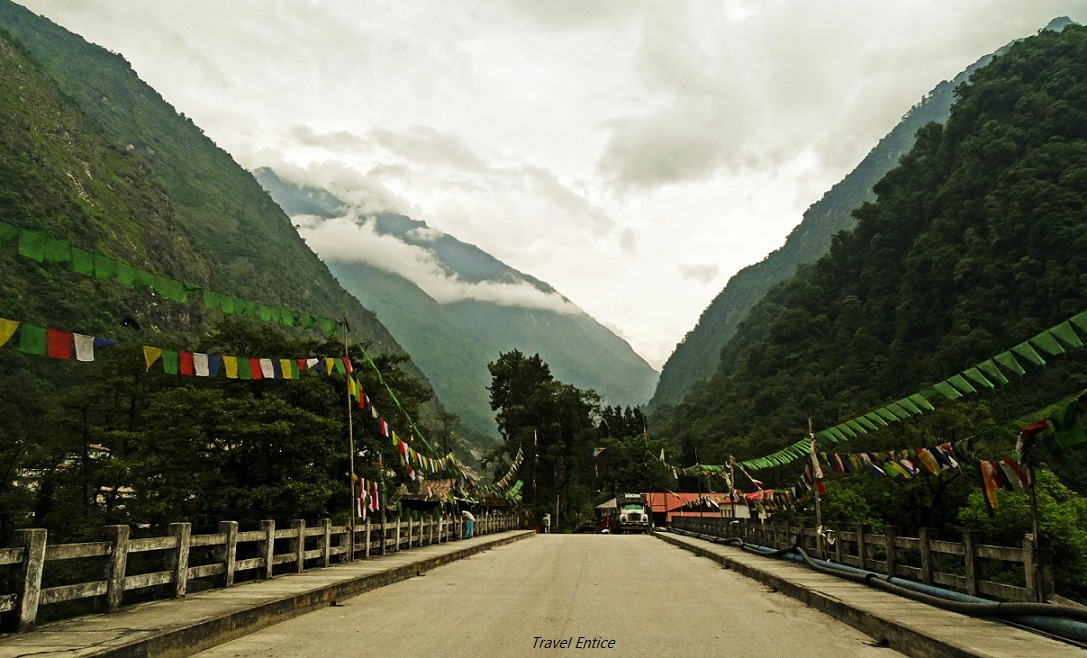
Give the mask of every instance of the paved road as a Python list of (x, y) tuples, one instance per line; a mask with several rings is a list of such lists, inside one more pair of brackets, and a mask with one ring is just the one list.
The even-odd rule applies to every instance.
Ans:
[[(530, 656), (534, 655), (639, 656), (717, 656), (883, 658), (901, 655), (891, 650), (874, 646), (869, 638), (848, 626), (702, 558), (648, 536), (548, 535), (517, 542), (440, 568), (419, 577), (370, 592), (331, 607), (299, 617), (199, 654), (206, 657), (369, 656)], [(598, 641), (600, 648), (546, 648), (544, 640)]]

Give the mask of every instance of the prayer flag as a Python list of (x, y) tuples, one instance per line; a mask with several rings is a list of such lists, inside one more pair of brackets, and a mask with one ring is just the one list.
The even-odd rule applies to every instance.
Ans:
[(162, 349), (154, 347), (144, 346), (143, 348), (145, 359), (146, 367), (147, 371), (162, 355)]
[(297, 368), (297, 363), (290, 359), (280, 359), (279, 361), (280, 369), (282, 373), (282, 378), (287, 379), (298, 379), (295, 373)]
[[(265, 358), (256, 359), (259, 366), (261, 377), (267, 379), (276, 379), (273, 366), (271, 359)], [(254, 371), (254, 379), (257, 379), (256, 374)]]
[(178, 375), (179, 356), (177, 351), (164, 349), (162, 352), (163, 364), (165, 374)]
[(1055, 412), (1050, 419), (1054, 430), (1053, 440), (1062, 450), (1081, 443), (1087, 442), (1087, 436), (1082, 421), (1083, 410), (1076, 399)]
[(239, 377), (239, 369), (237, 357), (231, 356), (222, 356), (226, 376), (227, 378), (234, 379)]
[(46, 330), (47, 352), (48, 356), (52, 358), (65, 359), (71, 359), (73, 347), (73, 334), (69, 332), (49, 328)]
[(207, 377), (210, 375), (209, 368), (209, 358), (207, 354), (203, 353), (192, 353), (193, 369), (195, 376), (203, 377)]
[(194, 364), (193, 353), (189, 351), (181, 351), (179, 354), (179, 370), (181, 375), (188, 376), (194, 376)]
[(352, 364), (349, 356), (342, 357), (343, 363), (347, 373), (353, 372)]
[(8, 342), (18, 327), (19, 326), (19, 322), (7, 319), (0, 318), (0, 347)]
[[(270, 359), (270, 364), (272, 372), (273, 379), (283, 379), (284, 375), (282, 367), (282, 360), (278, 359)], [(288, 369), (288, 375), (289, 373), (289, 367)]]
[(45, 356), (47, 353), (47, 332), (46, 328), (23, 323), (20, 333), (20, 341), (19, 350), (24, 353)]
[(250, 373), (250, 379), (257, 380), (263, 379), (264, 375), (262, 365), (262, 359), (254, 357), (249, 357), (248, 362)]
[(221, 355), (213, 354), (208, 356), (208, 376), (213, 378), (217, 376), (223, 364), (223, 358)]

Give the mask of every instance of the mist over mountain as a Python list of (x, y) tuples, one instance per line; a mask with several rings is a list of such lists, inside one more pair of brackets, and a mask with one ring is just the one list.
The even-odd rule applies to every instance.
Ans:
[(650, 398), (658, 374), (625, 342), (544, 282), (514, 269), (475, 246), (428, 226), (425, 222), (394, 213), (364, 213), (322, 188), (288, 181), (269, 168), (256, 170), (253, 175), (290, 215), (303, 238), (321, 255), (341, 284), (381, 318), (429, 378), (442, 400), (475, 429), (495, 435), (496, 430), (486, 388), (491, 383), (487, 366), (502, 352), (518, 349), (528, 354), (539, 353), (559, 380), (598, 391), (609, 404), (640, 406)]

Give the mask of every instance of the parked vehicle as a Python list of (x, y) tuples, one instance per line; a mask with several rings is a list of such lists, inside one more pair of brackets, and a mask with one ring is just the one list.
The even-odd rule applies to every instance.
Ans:
[(649, 531), (651, 527), (651, 516), (645, 494), (621, 494), (616, 497), (616, 511), (613, 517), (613, 525), (612, 532), (617, 533), (635, 532), (644, 533)]

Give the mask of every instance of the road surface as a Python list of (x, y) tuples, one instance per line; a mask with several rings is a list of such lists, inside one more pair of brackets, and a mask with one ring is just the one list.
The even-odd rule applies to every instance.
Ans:
[(683, 656), (889, 658), (902, 654), (873, 645), (871, 639), (848, 626), (711, 562), (646, 535), (556, 535), (532, 537), (431, 571), (425, 575), (369, 592), (331, 607), (289, 620), (198, 655), (219, 658), (352, 656), (468, 656), (476, 658), (495, 656)]

